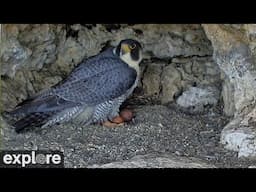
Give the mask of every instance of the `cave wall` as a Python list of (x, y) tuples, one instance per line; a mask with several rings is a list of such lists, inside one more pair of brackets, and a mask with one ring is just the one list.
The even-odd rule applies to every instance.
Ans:
[(232, 108), (234, 112), (234, 118), (224, 128), (221, 135), (221, 143), (228, 149), (237, 151), (239, 157), (247, 157), (256, 158), (256, 79), (256, 70), (255, 66), (256, 50), (256, 25), (252, 24), (242, 24), (230, 25), (226, 24), (218, 25), (207, 25), (203, 25), (207, 37), (211, 40), (214, 51), (213, 58), (220, 68), (224, 75), (224, 86), (223, 93), (229, 97), (225, 100), (227, 108)]
[(144, 59), (141, 65), (142, 73), (141, 81), (138, 87), (142, 90), (141, 94), (145, 96), (152, 97), (164, 104), (174, 101), (183, 91), (193, 87), (202, 87), (209, 86), (221, 87), (220, 70), (212, 58), (213, 49), (210, 42), (206, 36), (201, 25), (152, 24), (138, 24), (134, 25), (118, 24), (107, 24), (103, 25), (81, 24), (68, 25), (60, 24), (56, 25), (48, 24), (4, 24), (2, 28), (1, 56), (0, 60), (1, 66), (2, 92), (1, 102), (3, 105), (2, 109), (8, 110), (15, 106), (17, 103), (34, 94), (55, 84), (67, 76), (71, 70), (85, 58), (89, 57), (98, 53), (102, 50), (111, 45), (115, 45), (121, 40), (127, 38), (132, 38), (138, 40), (143, 45), (144, 55)]

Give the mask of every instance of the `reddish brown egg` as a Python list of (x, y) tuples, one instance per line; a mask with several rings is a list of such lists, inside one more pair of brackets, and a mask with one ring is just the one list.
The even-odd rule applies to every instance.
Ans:
[(120, 114), (120, 115), (124, 121), (131, 121), (133, 117), (133, 114), (131, 110), (125, 109), (121, 111)]

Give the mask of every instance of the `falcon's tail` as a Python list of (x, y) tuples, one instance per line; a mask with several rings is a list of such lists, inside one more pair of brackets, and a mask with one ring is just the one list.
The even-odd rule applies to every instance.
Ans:
[(56, 113), (52, 112), (46, 112), (48, 113), (42, 112), (35, 112), (37, 113), (32, 113), (13, 123), (12, 125), (15, 127), (15, 131), (18, 133), (20, 132), (27, 127), (36, 127), (41, 126), (46, 123), (49, 119), (51, 117)]
[(10, 123), (15, 127), (16, 132), (19, 132), (25, 128), (30, 126), (33, 127), (37, 127), (43, 125), (55, 115), (63, 111), (68, 108), (76, 106), (76, 104), (72, 102), (63, 99), (57, 96), (47, 96), (49, 97), (30, 99), (25, 101), (20, 104), (12, 111), (7, 114), (13, 118), (14, 123)]

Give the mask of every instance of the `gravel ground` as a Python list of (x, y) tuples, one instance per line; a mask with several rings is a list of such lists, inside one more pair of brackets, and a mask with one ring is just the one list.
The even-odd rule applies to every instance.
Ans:
[(108, 128), (98, 125), (94, 125), (83, 127), (78, 127), (73, 124), (60, 125), (43, 129), (31, 130), (21, 134), (17, 134), (9, 127), (5, 126), (1, 131), (3, 142), (2, 149), (17, 150), (29, 150), (33, 149), (42, 150), (60, 150), (64, 151), (65, 159), (65, 167), (86, 167), (95, 164), (102, 164), (130, 159), (136, 155), (142, 155), (151, 153), (168, 154), (173, 154), (177, 156), (190, 157), (195, 157), (211, 165), (228, 168), (233, 167), (247, 167), (256, 165), (256, 161), (237, 158), (237, 153), (225, 150), (219, 143), (221, 130), (229, 120), (219, 112), (213, 110), (207, 114), (195, 115), (186, 114), (173, 105), (169, 107), (155, 104), (157, 105), (139, 105), (133, 106), (136, 116), (132, 122), (123, 126), (115, 128)]

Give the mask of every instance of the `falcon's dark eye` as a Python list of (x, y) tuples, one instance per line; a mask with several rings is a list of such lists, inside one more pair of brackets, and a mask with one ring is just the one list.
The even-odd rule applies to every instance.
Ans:
[(130, 50), (131, 49), (135, 49), (136, 48), (136, 44), (131, 44), (133, 45), (129, 45)]

